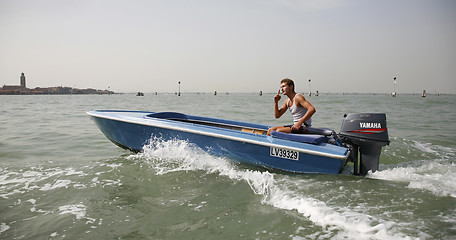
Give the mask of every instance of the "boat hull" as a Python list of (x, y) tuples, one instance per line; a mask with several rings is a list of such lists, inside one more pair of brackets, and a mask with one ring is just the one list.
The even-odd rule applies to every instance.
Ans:
[[(203, 126), (196, 124), (149, 117), (154, 112), (110, 111), (92, 111), (88, 113), (106, 137), (120, 147), (137, 152), (142, 151), (143, 147), (157, 139), (164, 141), (171, 140), (181, 140), (186, 141), (214, 155), (226, 157), (244, 163), (291, 172), (304, 173), (323, 173), (336, 174), (341, 172), (349, 153), (348, 149), (325, 143), (317, 145), (293, 142), (264, 135), (214, 127)], [(248, 123), (229, 121), (233, 124), (250, 128), (253, 125)], [(266, 130), (269, 126), (259, 125), (254, 126)]]

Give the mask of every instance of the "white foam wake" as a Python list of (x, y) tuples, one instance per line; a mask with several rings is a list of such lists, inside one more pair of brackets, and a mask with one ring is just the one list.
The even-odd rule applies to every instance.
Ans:
[(450, 163), (443, 161), (436, 161), (423, 160), (410, 166), (396, 167), (395, 168), (383, 170), (368, 174), (369, 178), (397, 181), (408, 183), (407, 187), (417, 189), (421, 189), (429, 191), (438, 196), (450, 196), (456, 199), (456, 166), (454, 163)]
[[(297, 190), (290, 190), (289, 187), (296, 186), (296, 179), (291, 179), (286, 176), (274, 174), (267, 171), (263, 172), (239, 168), (225, 159), (212, 156), (184, 141), (173, 140), (169, 141), (165, 141), (156, 138), (151, 140), (151, 144), (144, 147), (143, 152), (132, 156), (129, 158), (137, 158), (146, 159), (150, 165), (155, 169), (157, 174), (164, 174), (176, 171), (184, 171), (201, 170), (211, 173), (218, 173), (231, 179), (247, 182), (255, 194), (262, 196), (262, 203), (273, 206), (280, 209), (296, 211), (303, 215), (314, 224), (321, 227), (322, 232), (318, 233), (319, 237), (324, 236), (337, 239), (402, 239), (407, 237), (397, 231), (393, 230), (396, 223), (385, 220), (346, 208), (329, 206), (324, 202), (309, 196)], [(306, 180), (298, 179), (303, 182), (298, 184), (306, 187)]]
[(389, 169), (385, 169), (373, 173), (369, 173), (367, 177), (377, 179), (403, 182), (408, 183), (407, 187), (415, 189), (421, 189), (429, 191), (438, 196), (450, 196), (456, 199), (456, 161), (455, 163), (456, 150), (452, 148), (435, 145), (428, 143), (424, 143), (413, 141), (407, 144), (408, 147), (418, 150), (420, 159), (408, 159), (409, 161), (399, 165), (389, 166)]

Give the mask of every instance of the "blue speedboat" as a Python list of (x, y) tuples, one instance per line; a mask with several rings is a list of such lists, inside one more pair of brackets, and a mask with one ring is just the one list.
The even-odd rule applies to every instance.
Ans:
[[(389, 143), (386, 122), (385, 114), (352, 114), (345, 116), (340, 135), (329, 129), (309, 128), (305, 134), (288, 134), (273, 131), (270, 137), (265, 134), (270, 126), (237, 121), (188, 115), (174, 112), (154, 112), (107, 110), (95, 110), (88, 113), (106, 137), (120, 147), (136, 152), (141, 152), (145, 144), (153, 144), (152, 139), (158, 138), (164, 140), (184, 140), (214, 155), (227, 157), (240, 162), (277, 170), (299, 173), (322, 173), (337, 174), (341, 172), (347, 162), (351, 161), (355, 163), (354, 174), (366, 175), (368, 171), (374, 171), (378, 169), (381, 147)], [(358, 151), (360, 156), (358, 161)]]

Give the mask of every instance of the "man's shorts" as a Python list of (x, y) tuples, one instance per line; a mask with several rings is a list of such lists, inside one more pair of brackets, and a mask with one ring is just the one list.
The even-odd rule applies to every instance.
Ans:
[[(296, 130), (292, 129), (291, 132), (291, 133), (296, 134), (304, 134), (306, 129), (305, 127), (301, 125), (301, 127), (300, 128)], [(283, 127), (288, 127), (292, 128), (293, 125), (286, 125)]]

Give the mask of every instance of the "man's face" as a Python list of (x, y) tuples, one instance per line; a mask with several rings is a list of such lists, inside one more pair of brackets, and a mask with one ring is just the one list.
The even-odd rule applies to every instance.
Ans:
[(288, 93), (291, 89), (292, 88), (285, 83), (281, 83), (281, 85), (280, 89), (284, 95)]

